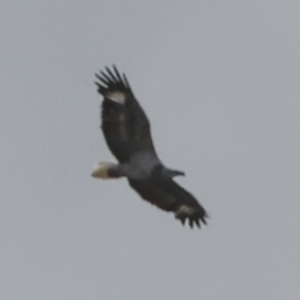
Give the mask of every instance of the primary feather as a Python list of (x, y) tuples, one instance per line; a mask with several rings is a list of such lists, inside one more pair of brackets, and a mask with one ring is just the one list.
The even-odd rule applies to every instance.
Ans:
[(157, 156), (151, 136), (150, 125), (149, 121), (144, 111), (138, 102), (133, 93), (125, 74), (121, 75), (114, 65), (112, 70), (106, 67), (105, 71), (101, 71), (96, 76), (99, 81), (97, 81), (98, 91), (103, 97), (101, 116), (102, 122), (101, 127), (108, 146), (111, 151), (120, 163), (118, 165), (110, 163), (102, 163), (100, 167), (92, 173), (92, 176), (100, 178), (110, 178), (127, 177), (130, 185), (143, 199), (166, 211), (174, 212), (175, 216), (184, 224), (187, 218), (191, 228), (194, 225), (200, 227), (201, 222), (206, 224), (207, 214), (205, 210), (193, 196), (174, 181), (172, 177), (185, 174), (184, 173), (166, 168)]

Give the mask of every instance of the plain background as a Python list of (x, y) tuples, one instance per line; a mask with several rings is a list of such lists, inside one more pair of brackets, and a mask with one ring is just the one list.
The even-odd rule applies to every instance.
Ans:
[[(300, 295), (300, 217), (300, 170), (300, 124), (300, 53), (300, 4), (296, 1), (156, 1), (121, 0), (83, 1), (2, 1), (0, 13), (0, 85), (0, 186), (1, 190), (0, 213), (0, 299), (8, 300), (59, 299), (110, 299), (142, 300), (221, 299), (299, 299)], [(113, 62), (127, 75), (135, 93), (151, 120), (153, 136), (158, 153), (167, 166), (186, 171), (186, 178), (178, 178), (178, 182), (195, 195), (210, 214), (209, 224), (200, 230), (183, 227), (172, 215), (161, 211), (140, 199), (124, 180), (105, 182), (90, 178), (91, 167), (98, 161), (113, 161), (99, 128), (99, 105), (102, 99), (96, 92), (94, 73)]]

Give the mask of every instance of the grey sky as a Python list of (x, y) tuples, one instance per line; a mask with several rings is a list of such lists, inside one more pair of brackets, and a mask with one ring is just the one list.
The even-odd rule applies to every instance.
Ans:
[[(300, 4), (295, 1), (103, 1), (3, 1), (0, 9), (1, 69), (0, 109), (1, 189), (0, 214), (0, 299), (24, 300), (141, 299), (145, 300), (218, 299), (299, 299), (300, 254), (300, 170), (300, 102), (300, 17)], [(177, 180), (196, 196), (210, 214), (209, 225), (198, 231), (183, 227), (174, 217), (142, 201), (124, 180), (107, 182), (97, 181), (90, 177), (91, 166), (98, 161), (112, 159), (99, 128), (99, 105), (101, 100), (94, 85), (94, 72), (113, 63), (126, 73), (135, 93), (151, 120), (153, 137), (160, 157), (168, 166), (184, 170), (188, 176)]]

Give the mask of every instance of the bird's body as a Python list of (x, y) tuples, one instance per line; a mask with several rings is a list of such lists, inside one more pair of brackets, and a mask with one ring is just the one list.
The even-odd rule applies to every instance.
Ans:
[(166, 168), (158, 157), (152, 140), (149, 121), (144, 111), (136, 99), (132, 91), (125, 75), (121, 76), (115, 66), (112, 72), (108, 67), (105, 72), (101, 71), (100, 75), (96, 74), (100, 82), (96, 82), (100, 94), (104, 96), (101, 115), (102, 123), (102, 130), (109, 148), (120, 164), (110, 163), (100, 163), (92, 174), (93, 177), (105, 179), (113, 178), (126, 177), (131, 187), (145, 200), (153, 204), (166, 211), (173, 211), (176, 218), (180, 219), (183, 224), (187, 218), (191, 227), (195, 224), (200, 227), (200, 221), (206, 224), (207, 213), (204, 209), (193, 196), (177, 184), (172, 177), (185, 174), (183, 172)]

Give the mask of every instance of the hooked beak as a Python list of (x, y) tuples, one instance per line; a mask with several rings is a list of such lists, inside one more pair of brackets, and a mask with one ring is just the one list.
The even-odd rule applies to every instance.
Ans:
[(172, 174), (173, 172), (172, 177), (179, 176), (185, 176), (185, 173), (182, 171), (174, 170), (173, 169)]

